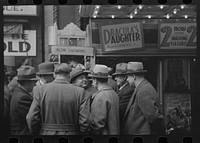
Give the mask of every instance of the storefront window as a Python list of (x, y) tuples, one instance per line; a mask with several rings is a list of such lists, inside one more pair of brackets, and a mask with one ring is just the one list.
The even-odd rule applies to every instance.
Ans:
[(191, 104), (190, 83), (190, 61), (185, 59), (180, 59), (176, 58), (174, 59), (170, 59), (164, 60), (163, 69), (163, 79), (164, 105), (165, 121), (166, 129), (169, 130), (175, 130), (190, 131), (191, 125)]

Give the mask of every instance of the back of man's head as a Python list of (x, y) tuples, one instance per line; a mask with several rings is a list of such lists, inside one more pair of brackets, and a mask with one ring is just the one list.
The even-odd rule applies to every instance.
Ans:
[(65, 75), (70, 73), (72, 69), (71, 69), (70, 65), (69, 65), (65, 63), (61, 63), (61, 64), (56, 65), (54, 71), (55, 74), (58, 75), (56, 74)]

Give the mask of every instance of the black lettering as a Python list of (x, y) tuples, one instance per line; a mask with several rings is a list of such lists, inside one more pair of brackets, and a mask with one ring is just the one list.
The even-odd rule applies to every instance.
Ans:
[[(19, 52), (28, 52), (31, 48), (30, 44), (26, 42), (19, 42)], [(24, 46), (26, 47), (24, 48)], [(25, 49), (25, 50), (24, 50)]]
[(17, 52), (19, 51), (14, 51), (12, 48), (12, 42), (8, 42), (8, 52)]
[(140, 40), (140, 34), (138, 33), (136, 33), (136, 41)]
[(112, 36), (111, 39), (111, 44), (114, 43), (116, 43), (114, 36)]
[(4, 52), (6, 50), (7, 46), (4, 42)]

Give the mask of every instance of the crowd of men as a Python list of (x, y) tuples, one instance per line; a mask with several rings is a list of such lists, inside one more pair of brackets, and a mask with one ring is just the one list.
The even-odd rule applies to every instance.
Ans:
[(160, 112), (158, 106), (158, 94), (150, 82), (145, 79), (145, 74), (147, 70), (143, 69), (143, 64), (139, 62), (120, 63), (116, 65), (116, 69), (114, 73), (110, 75), (109, 73), (110, 69), (106, 65), (96, 64), (92, 71), (85, 71), (84, 67), (66, 63), (56, 64), (48, 62), (45, 62), (38, 65), (38, 73), (33, 66), (23, 65), (17, 70), (17, 74), (10, 82), (6, 82), (6, 77), (4, 80), (4, 112), (5, 124), (9, 124), (9, 133), (12, 135), (77, 135), (81, 134), (90, 135), (143, 135), (156, 134), (161, 133), (163, 124), (163, 117)]

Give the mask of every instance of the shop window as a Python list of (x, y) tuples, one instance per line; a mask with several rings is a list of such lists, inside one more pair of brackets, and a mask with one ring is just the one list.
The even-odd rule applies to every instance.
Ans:
[(190, 61), (185, 59), (180, 59), (176, 58), (178, 59), (170, 59), (164, 60), (163, 67), (163, 85), (164, 105), (165, 123), (167, 131), (168, 130), (180, 130), (184, 132), (186, 132), (190, 131), (191, 125), (191, 104), (190, 83)]

